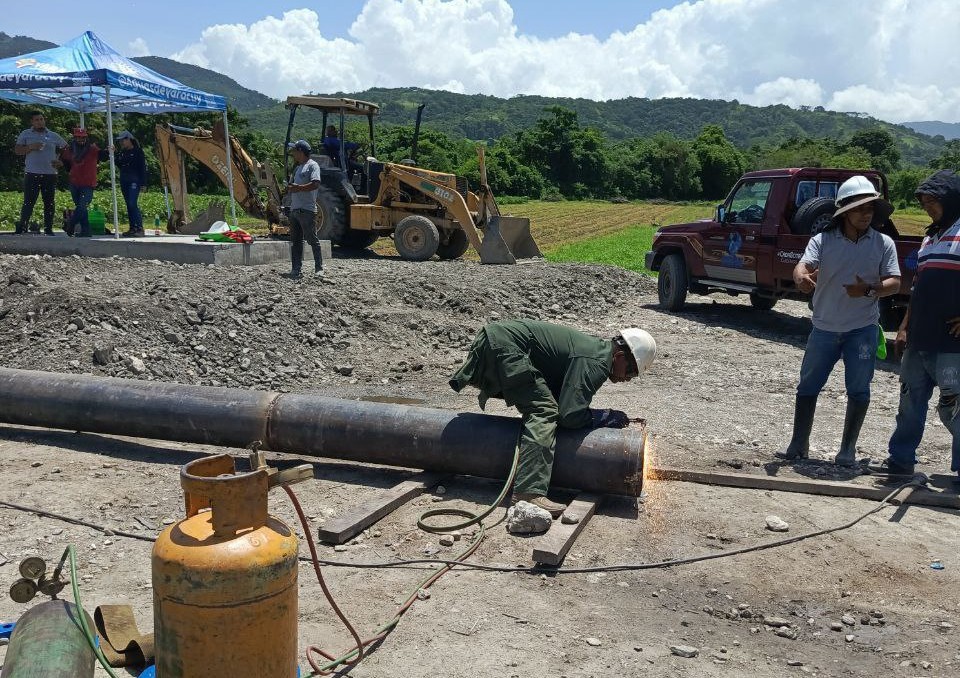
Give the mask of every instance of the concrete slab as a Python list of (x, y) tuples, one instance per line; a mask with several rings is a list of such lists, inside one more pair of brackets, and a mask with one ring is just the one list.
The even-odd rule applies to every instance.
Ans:
[[(117, 256), (135, 259), (168, 261), (185, 264), (230, 265), (255, 265), (288, 262), (290, 258), (290, 242), (281, 240), (257, 239), (252, 244), (203, 242), (191, 235), (148, 234), (138, 238), (116, 238), (110, 235), (87, 238), (70, 238), (64, 232), (51, 236), (39, 234), (25, 234), (1, 233), (0, 238), (0, 252), (7, 254), (65, 256), (77, 255), (82, 257), (103, 258)], [(331, 261), (330, 241), (321, 241), (325, 263)]]

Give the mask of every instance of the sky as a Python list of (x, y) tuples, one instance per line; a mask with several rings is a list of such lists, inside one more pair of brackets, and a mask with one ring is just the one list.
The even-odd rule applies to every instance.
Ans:
[(412, 86), (505, 97), (528, 94), (596, 99), (684, 97), (733, 100), (756, 105), (823, 106), (830, 110), (863, 112), (893, 122), (937, 119), (960, 123), (960, 5), (954, 0), (691, 0), (347, 0), (316, 2), (217, 0), (88, 3), (79, 15), (73, 2), (45, 0), (40, 14), (27, 3), (16, 3), (4, 9), (0, 30), (60, 43), (89, 28), (129, 57), (153, 53), (225, 73), (243, 85), (280, 99), (292, 94)]

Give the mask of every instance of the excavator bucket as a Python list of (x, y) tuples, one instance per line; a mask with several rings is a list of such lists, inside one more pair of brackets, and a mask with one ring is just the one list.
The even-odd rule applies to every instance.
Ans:
[(479, 253), (482, 264), (516, 264), (517, 260), (543, 257), (530, 232), (530, 222), (528, 218), (495, 215), (489, 217), (486, 226), (483, 230), (483, 237)]

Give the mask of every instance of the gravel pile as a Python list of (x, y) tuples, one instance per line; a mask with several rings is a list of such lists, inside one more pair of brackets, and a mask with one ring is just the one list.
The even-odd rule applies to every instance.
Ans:
[(624, 294), (634, 297), (652, 292), (653, 280), (622, 270), (596, 266), (535, 263), (516, 266), (485, 266), (463, 261), (416, 263), (371, 259), (339, 259), (325, 280), (288, 281), (279, 275), (286, 267), (211, 267), (118, 259), (93, 259), (0, 255), (0, 337), (4, 366), (208, 385), (282, 390), (309, 390), (310, 386), (365, 383), (396, 383), (427, 378), (432, 382), (462, 358), (477, 329), (490, 320), (511, 317), (529, 317), (589, 327), (595, 317), (604, 317)]

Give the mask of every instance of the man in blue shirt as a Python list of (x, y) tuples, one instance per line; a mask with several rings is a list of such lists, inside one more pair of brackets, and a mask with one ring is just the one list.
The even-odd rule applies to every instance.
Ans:
[(843, 359), (847, 394), (847, 405), (841, 446), (834, 460), (838, 465), (851, 466), (856, 465), (856, 443), (868, 408), (878, 340), (878, 298), (898, 293), (900, 276), (895, 247), (891, 239), (875, 230), (873, 225), (883, 223), (894, 210), (865, 176), (855, 176), (846, 181), (838, 190), (834, 217), (828, 227), (810, 239), (804, 254), (794, 271), (794, 282), (800, 291), (813, 294), (813, 328), (806, 346), (796, 395), (793, 434), (790, 444), (778, 456), (790, 460), (808, 458), (809, 442), (818, 396), (838, 360)]
[(362, 171), (362, 166), (351, 159), (351, 154), (359, 148), (359, 144), (352, 142), (343, 142), (339, 137), (337, 129), (334, 125), (328, 125), (326, 131), (326, 135), (321, 142), (325, 153), (330, 157), (333, 164), (336, 168), (341, 168), (341, 153), (344, 149), (347, 154), (347, 164), (346, 169), (354, 171)]
[(960, 476), (960, 337), (960, 177), (951, 170), (942, 170), (928, 177), (917, 189), (916, 196), (932, 221), (918, 253), (918, 268), (908, 310), (897, 336), (897, 348), (903, 351), (900, 373), (901, 391), (895, 430), (889, 442), (889, 457), (879, 469), (894, 474), (913, 475), (915, 462), (915, 452), (922, 438), (929, 402), (935, 385), (939, 387), (938, 415), (953, 438), (951, 470)]
[(46, 127), (44, 114), (35, 110), (31, 115), (31, 127), (20, 133), (16, 140), (14, 149), (15, 155), (25, 156), (24, 198), (19, 220), (16, 226), (16, 234), (26, 233), (38, 196), (43, 195), (44, 232), (48, 235), (53, 235), (54, 203), (58, 168), (63, 165), (59, 159), (59, 154), (67, 145), (63, 138)]
[(308, 142), (302, 139), (288, 145), (296, 164), (291, 181), (288, 185), (286, 191), (290, 196), (290, 210), (289, 214), (292, 268), (290, 273), (285, 276), (291, 279), (300, 279), (303, 259), (304, 239), (308, 241), (313, 251), (315, 265), (315, 277), (323, 277), (323, 269), (322, 254), (316, 230), (317, 198), (318, 190), (321, 184), (321, 173), (319, 165), (310, 156), (312, 149)]

